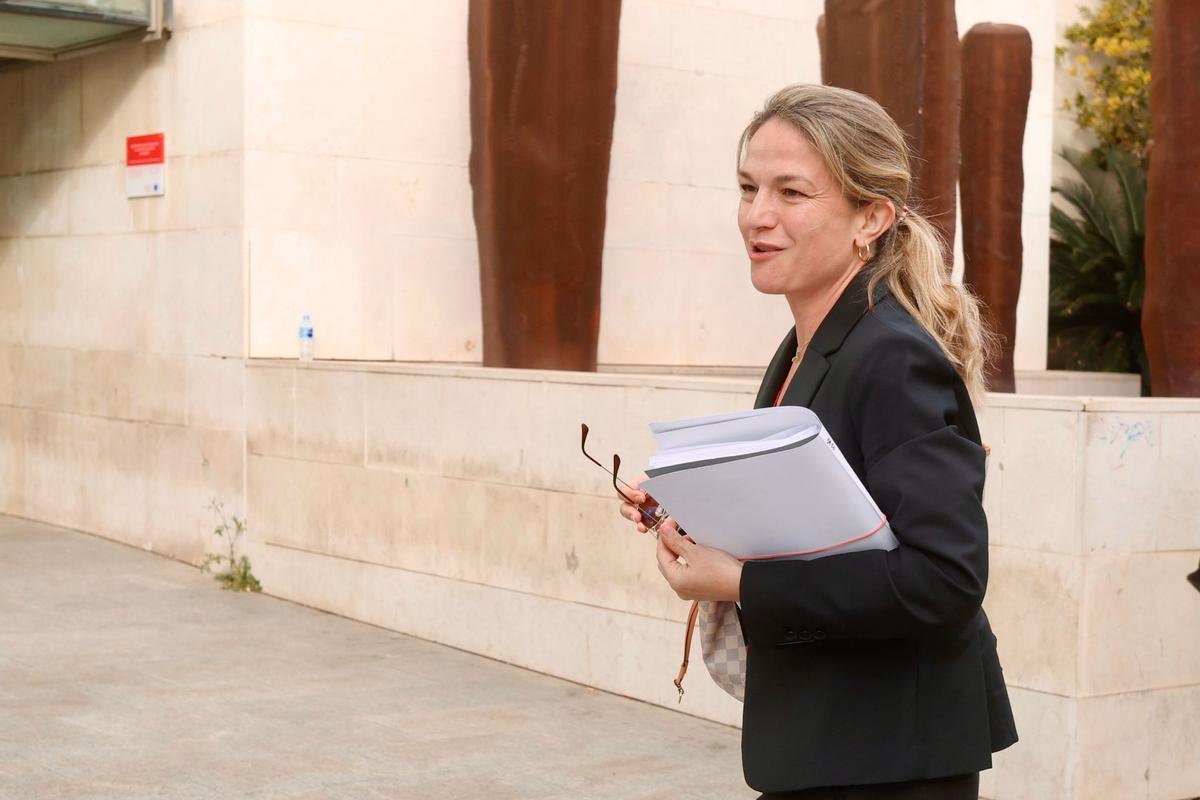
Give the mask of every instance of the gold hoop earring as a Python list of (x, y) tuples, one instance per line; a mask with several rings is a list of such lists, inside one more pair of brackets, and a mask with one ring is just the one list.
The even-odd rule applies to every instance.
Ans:
[(871, 254), (869, 245), (864, 245), (857, 248), (856, 252), (857, 256), (861, 261), (866, 262), (870, 260)]

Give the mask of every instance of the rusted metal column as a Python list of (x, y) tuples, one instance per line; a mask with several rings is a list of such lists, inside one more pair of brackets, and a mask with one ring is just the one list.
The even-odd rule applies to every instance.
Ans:
[(1150, 150), (1147, 182), (1145, 244), (1146, 279), (1142, 318), (1142, 329), (1149, 362), (1152, 394), (1156, 396), (1200, 396), (1200, 269), (1195, 265), (1200, 248), (1200, 226), (1195, 223), (1196, 210), (1200, 205), (1200, 185), (1196, 177), (1200, 170), (1200, 4), (1191, 0), (1155, 0), (1152, 15), (1150, 114), (1153, 138)]
[(915, 194), (925, 212), (947, 241), (947, 267), (951, 263), (955, 230), (955, 189), (959, 167), (959, 107), (961, 94), (958, 37), (953, 0), (826, 0), (821, 41), (822, 82), (861, 92), (877, 100), (906, 132), (919, 160), (913, 165), (916, 176)]
[(615, 104), (620, 0), (470, 0), (468, 29), (472, 147), (470, 169), (480, 259), (483, 327), (483, 363), (488, 366), (582, 370), (595, 370), (599, 327), (601, 263), (604, 234), (607, 184)]
[(973, 26), (962, 40), (963, 91), (961, 135), (963, 151), (960, 181), (963, 227), (964, 283), (971, 285), (984, 302), (984, 319), (1000, 338), (1000, 352), (988, 368), (988, 388), (993, 391), (1015, 392), (1013, 364), (1017, 304), (1020, 290), (1022, 263), (1021, 216), (1024, 183), (1022, 149), (1032, 78), (1032, 43), (1027, 29), (1013, 25), (986, 23)]

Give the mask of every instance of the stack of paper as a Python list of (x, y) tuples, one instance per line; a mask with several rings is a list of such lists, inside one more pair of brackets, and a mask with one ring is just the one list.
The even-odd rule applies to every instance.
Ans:
[(651, 424), (657, 447), (647, 470), (649, 479), (642, 485), (697, 542), (726, 551), (742, 559), (811, 558), (866, 549), (894, 549), (898, 544), (885, 518), (812, 411), (792, 405)]

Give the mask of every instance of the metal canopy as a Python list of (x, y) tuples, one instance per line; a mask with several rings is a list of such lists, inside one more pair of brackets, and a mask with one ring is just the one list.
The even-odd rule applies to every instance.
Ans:
[(171, 0), (0, 0), (0, 59), (50, 61), (74, 57), (113, 46), (118, 43), (155, 40), (169, 35)]

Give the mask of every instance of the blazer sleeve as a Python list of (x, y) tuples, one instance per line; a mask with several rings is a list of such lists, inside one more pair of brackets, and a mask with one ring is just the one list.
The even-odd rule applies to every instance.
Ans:
[(966, 394), (952, 365), (932, 341), (907, 333), (868, 349), (853, 367), (846, 400), (852, 424), (859, 433), (866, 487), (888, 518), (900, 545), (892, 551), (869, 550), (806, 561), (790, 560), (745, 563), (740, 583), (743, 631), (749, 646), (766, 646), (829, 639), (917, 637), (956, 628), (972, 619), (981, 606), (987, 579), (987, 524), (981, 501), (986, 466), (983, 448), (958, 428), (959, 397)]

